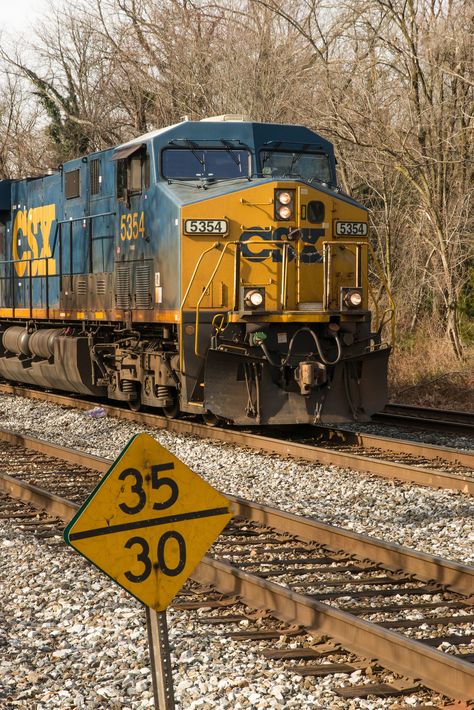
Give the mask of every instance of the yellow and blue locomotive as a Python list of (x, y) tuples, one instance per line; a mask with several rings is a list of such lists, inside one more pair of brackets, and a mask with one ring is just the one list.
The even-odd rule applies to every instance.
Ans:
[(211, 424), (220, 418), (240, 425), (366, 421), (385, 404), (389, 348), (370, 324), (368, 269), (368, 225), (366, 209), (338, 188), (332, 144), (302, 126), (257, 123), (226, 116), (200, 121), (187, 121), (151, 132), (125, 144), (67, 162), (57, 172), (42, 177), (0, 182), (0, 377), (13, 381), (127, 401), (133, 409), (143, 406), (161, 408), (170, 418), (182, 412), (201, 414)]

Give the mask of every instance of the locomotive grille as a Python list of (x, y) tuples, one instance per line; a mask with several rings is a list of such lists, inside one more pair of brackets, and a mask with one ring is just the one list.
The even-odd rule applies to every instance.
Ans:
[(87, 293), (87, 283), (86, 281), (82, 279), (78, 279), (77, 282), (76, 287), (78, 296), (79, 295), (86, 295)]
[(91, 195), (97, 195), (100, 191), (100, 181), (99, 177), (100, 167), (100, 159), (95, 159), (90, 161), (89, 165), (90, 167), (90, 191)]
[(101, 279), (97, 279), (96, 289), (97, 295), (105, 295), (106, 293), (106, 284), (105, 280)]
[(116, 286), (117, 308), (124, 309), (129, 309), (130, 305), (130, 271), (128, 265), (118, 265), (116, 268)]
[(148, 265), (142, 265), (136, 267), (136, 294), (135, 292), (136, 306), (139, 309), (145, 309), (151, 307), (150, 278), (150, 269)]

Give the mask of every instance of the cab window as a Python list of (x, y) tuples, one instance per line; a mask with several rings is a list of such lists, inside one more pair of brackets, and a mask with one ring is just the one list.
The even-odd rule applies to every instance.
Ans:
[(124, 199), (127, 194), (138, 194), (150, 187), (150, 164), (148, 152), (140, 151), (126, 158), (116, 160), (116, 194), (119, 199)]
[(228, 149), (174, 148), (165, 149), (162, 153), (162, 174), (166, 179), (187, 180), (199, 178), (212, 179), (232, 179), (250, 176), (250, 154), (249, 150), (236, 149), (229, 147)]
[(265, 177), (288, 178), (294, 177), (303, 179), (307, 182), (322, 182), (331, 184), (332, 182), (329, 159), (327, 155), (322, 153), (312, 153), (308, 152), (265, 150), (260, 152), (261, 174)]

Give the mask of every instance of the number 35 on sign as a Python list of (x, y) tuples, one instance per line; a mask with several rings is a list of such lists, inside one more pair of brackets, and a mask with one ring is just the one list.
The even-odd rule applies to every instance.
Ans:
[(156, 611), (164, 611), (231, 517), (228, 500), (147, 434), (139, 434), (132, 438), (127, 446), (66, 528), (64, 536), (67, 543), (139, 600)]

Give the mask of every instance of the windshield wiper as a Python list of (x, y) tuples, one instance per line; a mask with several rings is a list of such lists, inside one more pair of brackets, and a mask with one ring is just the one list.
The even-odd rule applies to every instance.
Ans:
[(198, 147), (194, 142), (189, 139), (185, 139), (185, 143), (189, 148), (194, 156), (203, 168), (205, 169), (205, 160), (200, 158), (197, 152)]
[(229, 146), (228, 142), (224, 139), (219, 139), (220, 141), (224, 146), (226, 150), (230, 155), (234, 162), (240, 167), (241, 163), (239, 157), (238, 157), (234, 154), (234, 150)]
[(298, 162), (304, 151), (305, 150), (300, 151), (300, 152), (293, 155), (291, 163), (289, 167), (289, 174), (292, 174), (292, 169), (296, 164)]
[(311, 183), (315, 181), (321, 184), (332, 188), (336, 188), (337, 186), (332, 181), (328, 180), (324, 180), (315, 176), (313, 177), (308, 179), (307, 181)]
[[(240, 156), (235, 155), (235, 149), (231, 148), (228, 141), (224, 139), (219, 139), (224, 146), (226, 150), (230, 155), (233, 160), (241, 170), (241, 161)], [(247, 174), (247, 175), (236, 176), (232, 178), (217, 178), (220, 179), (246, 179), (251, 181), (251, 176)]]
[(168, 185), (175, 184), (179, 184), (190, 187), (194, 187), (198, 189), (208, 189), (206, 182), (207, 178), (197, 177), (196, 176), (196, 180), (200, 180), (200, 184), (196, 184), (189, 179), (173, 178), (168, 178), (167, 181)]
[(307, 180), (300, 174), (295, 172), (293, 172), (287, 171), (289, 172), (284, 172), (278, 175), (274, 175), (273, 177), (276, 178), (280, 178), (295, 177), (299, 178), (303, 180)]

